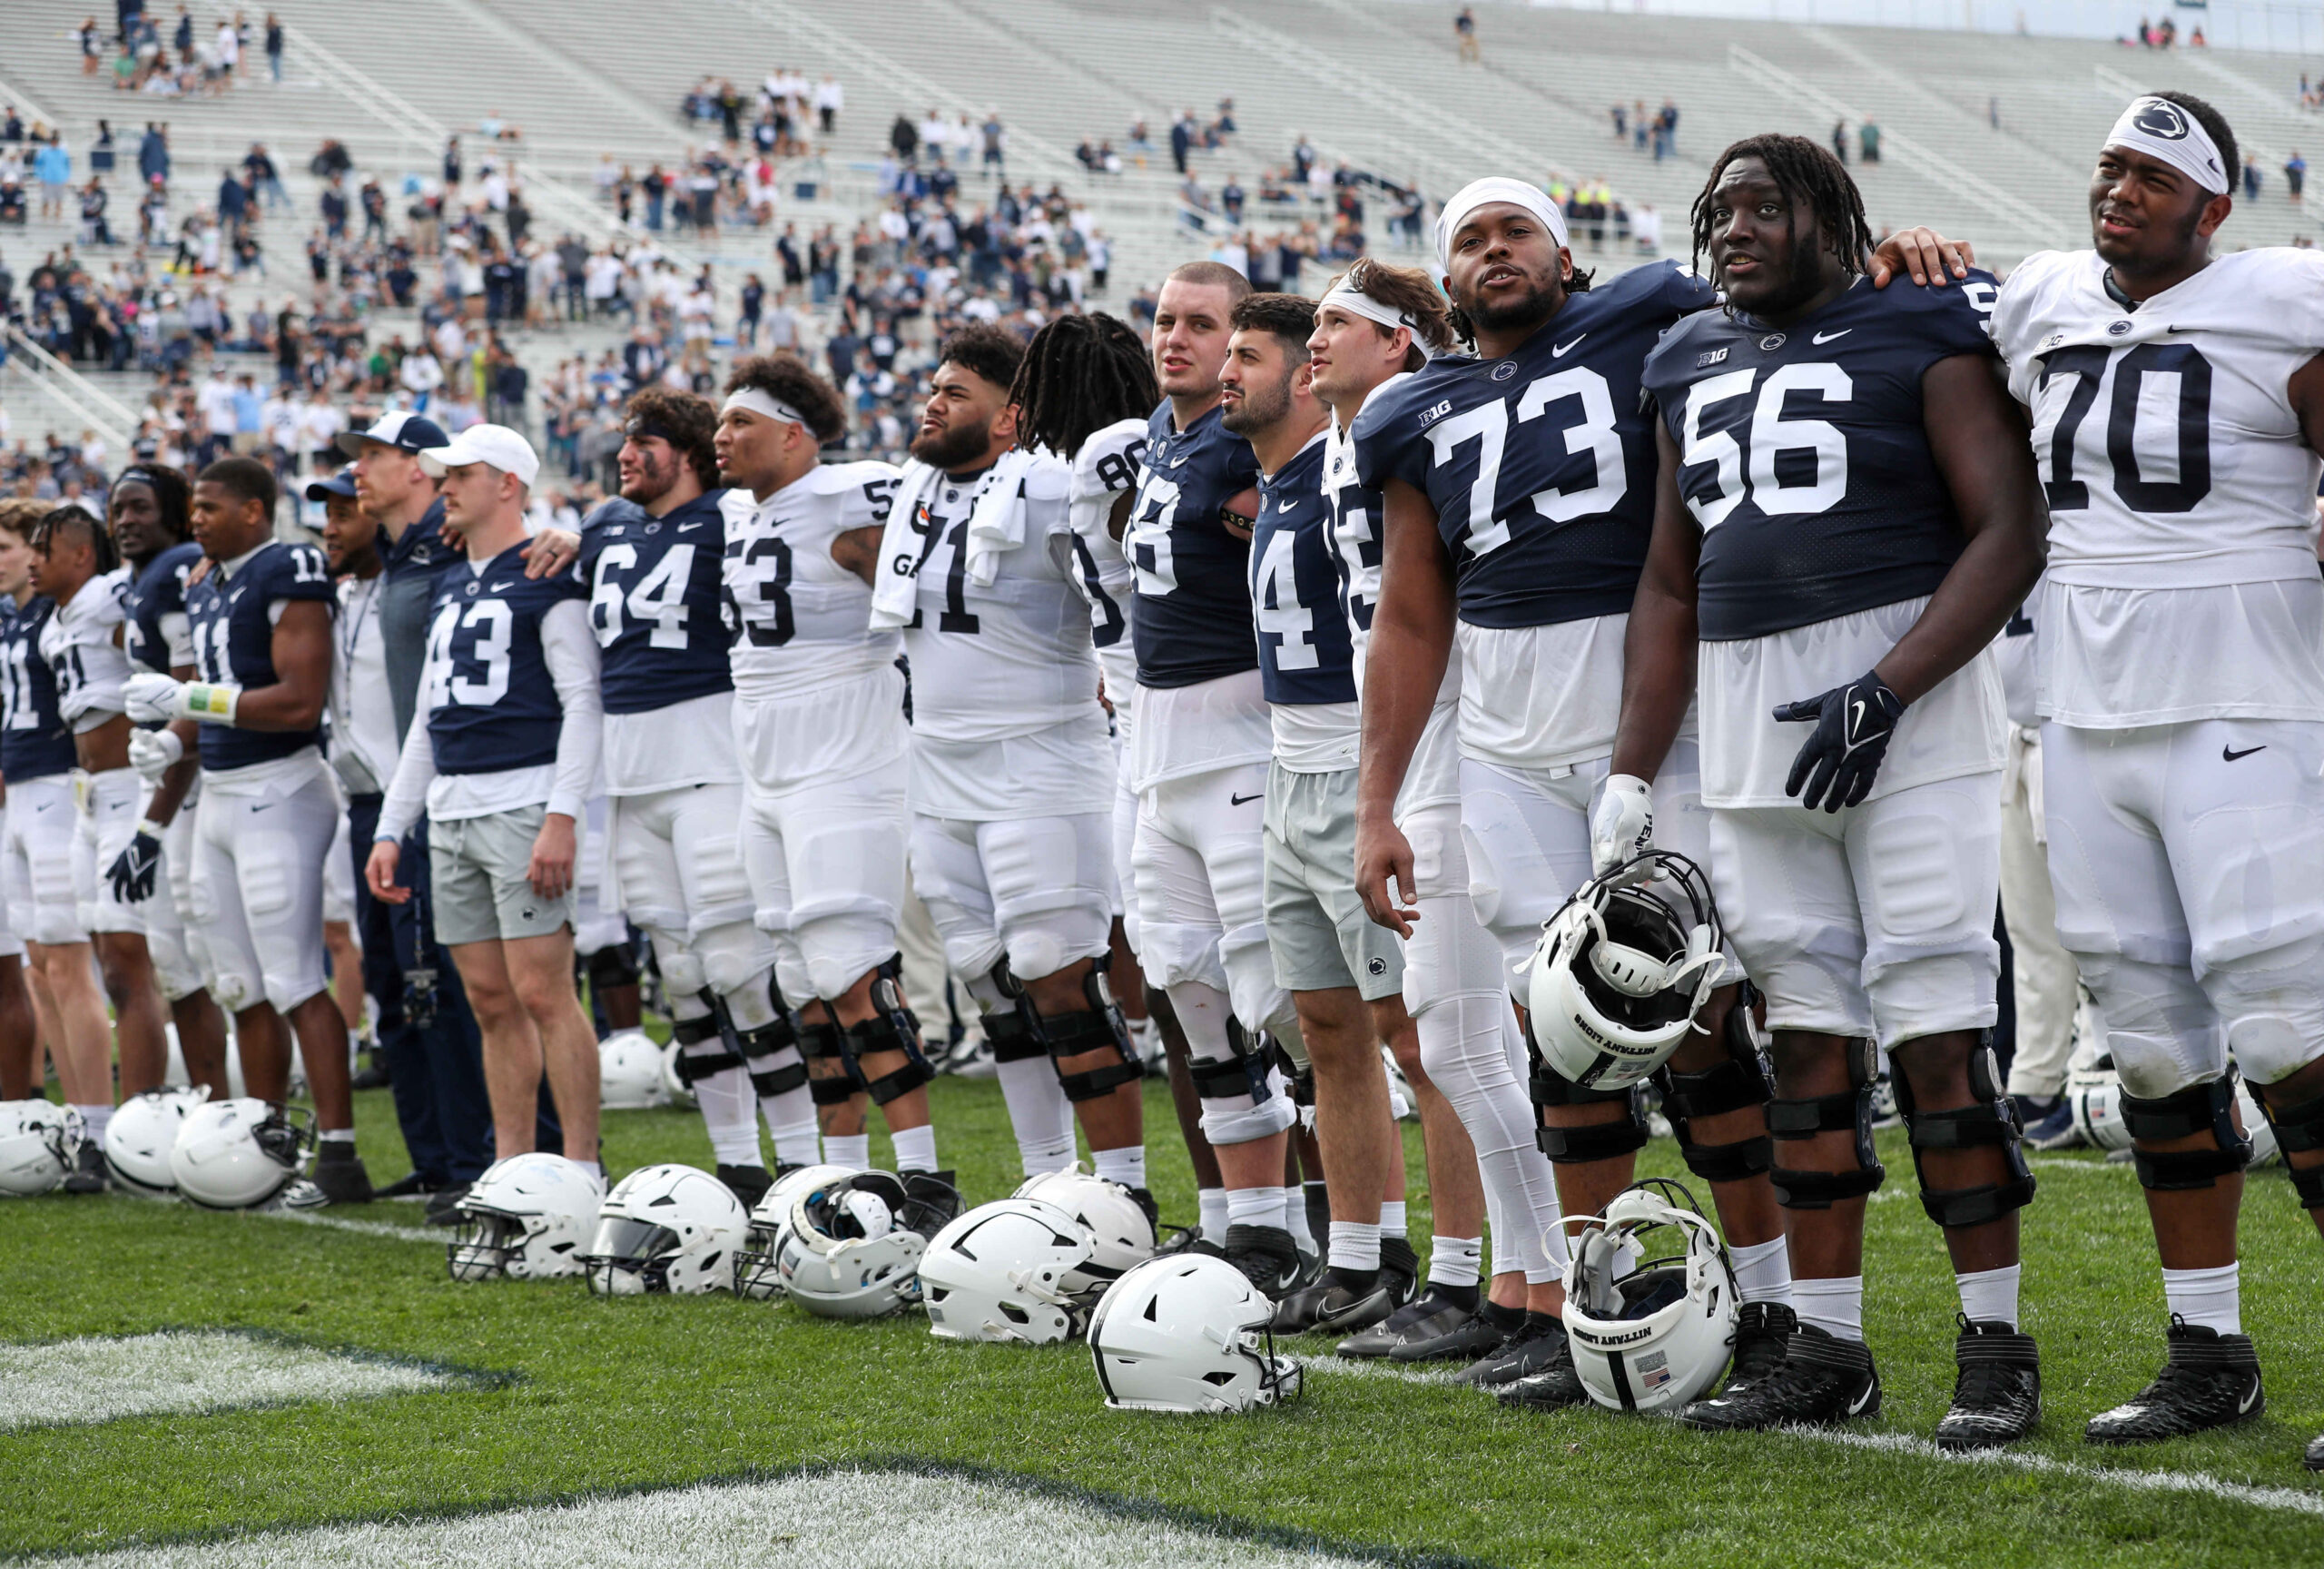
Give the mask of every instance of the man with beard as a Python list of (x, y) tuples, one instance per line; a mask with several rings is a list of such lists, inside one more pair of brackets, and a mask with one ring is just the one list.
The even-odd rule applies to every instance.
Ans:
[(743, 782), (732, 742), (732, 698), (722, 577), (725, 529), (714, 444), (718, 416), (704, 398), (650, 388), (628, 400), (619, 459), (622, 490), (585, 522), (579, 572), (590, 589), (589, 619), (602, 655), (605, 787), (613, 803), (610, 830), (624, 904), (652, 940), (671, 1009), (679, 1076), (693, 1088), (713, 1145), (718, 1177), (751, 1207), (773, 1182), (763, 1163), (756, 1126), (763, 1109), (783, 1167), (818, 1159), (816, 1124), (793, 1020), (769, 985), (775, 949), (753, 923), (754, 906), (742, 859)]
[(1009, 399), (1025, 350), (1010, 333), (980, 325), (945, 340), (881, 548), (872, 625), (900, 627), (913, 675), (911, 871), (950, 964), (980, 1004), (1027, 1177), (1071, 1167), (1076, 1113), (1088, 1137), (1098, 1176), (1127, 1187), (1147, 1206), (1139, 1061), (1108, 982), (1112, 923), (1111, 813), (1114, 766), (1068, 507), (1069, 469), (1062, 459), (1018, 448), (1018, 409)]

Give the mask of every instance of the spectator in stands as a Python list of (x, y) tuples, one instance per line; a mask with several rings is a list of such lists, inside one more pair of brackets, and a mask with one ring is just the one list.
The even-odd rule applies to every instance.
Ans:
[(1830, 141), (1837, 159), (1844, 165), (1847, 163), (1848, 141), (1846, 133), (1846, 121), (1843, 118), (1836, 122), (1831, 133)]
[(1473, 64), (1482, 62), (1477, 33), (1477, 25), (1472, 7), (1464, 5), (1455, 18), (1454, 25), (1459, 58), (1463, 62)]
[(1858, 129), (1858, 139), (1861, 163), (1866, 165), (1878, 164), (1881, 160), (1881, 131), (1876, 123), (1868, 118), (1861, 123)]
[(2241, 173), (2243, 191), (2247, 200), (2257, 200), (2262, 182), (2261, 172), (2255, 153), (2246, 153)]
[(1230, 223), (1240, 225), (1246, 197), (1237, 177), (1231, 173), (1218, 192), (1218, 204), (1221, 212)]
[(2301, 202), (2307, 164), (2296, 147), (2283, 166), (2290, 198), (2296, 205)]
[[(171, 161), (167, 144), (166, 128), (159, 123), (148, 122), (141, 140), (138, 157), (141, 182), (167, 181), (171, 171)], [(10, 116), (13, 121), (14, 113), (11, 109)]]
[(242, 161), (243, 167), (251, 176), (257, 190), (268, 210), (278, 208), (291, 209), (293, 205), (282, 185), (278, 169), (263, 143), (254, 142)]
[(1187, 159), (1195, 140), (1191, 113), (1187, 111), (1172, 123), (1169, 136), (1174, 170), (1183, 178), (1188, 174)]
[(71, 154), (64, 143), (61, 131), (51, 131), (48, 140), (39, 145), (34, 158), (34, 172), (40, 185), (40, 216), (44, 219), (61, 219), (72, 173)]
[(844, 107), (844, 89), (831, 74), (826, 74), (813, 90), (812, 102), (822, 133), (828, 137), (834, 133), (837, 115)]
[(1006, 180), (1005, 161), (1007, 132), (996, 111), (989, 113), (980, 130), (981, 147), (981, 165), (985, 172), (997, 179)]
[(448, 136), (441, 161), (442, 179), (448, 192), (456, 192), (463, 181), (464, 167), (459, 136), (456, 133)]
[(908, 116), (900, 110), (890, 130), (889, 145), (900, 163), (908, 165), (915, 163), (920, 140), (919, 132)]
[(277, 16), (271, 12), (267, 15), (264, 30), (264, 49), (269, 65), (271, 80), (278, 85), (282, 81), (282, 66), (286, 39), (284, 30)]

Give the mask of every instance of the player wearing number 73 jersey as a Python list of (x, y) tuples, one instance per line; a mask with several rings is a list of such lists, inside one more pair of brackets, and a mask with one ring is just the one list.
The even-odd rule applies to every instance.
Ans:
[[(2147, 1441), (2259, 1416), (2263, 1407), (2258, 1361), (2241, 1324), (2234, 1237), (2248, 1148), (2230, 1118), (2235, 1071), (2251, 1082), (2284, 1153), (2299, 1203), (2324, 1225), (2324, 591), (2313, 558), (2319, 448), (2324, 448), (2324, 257), (2291, 248), (2212, 253), (2212, 235), (2229, 217), (2238, 155), (2231, 130), (2208, 104), (2175, 92), (2139, 98), (2125, 110), (2098, 155), (2090, 193), (2095, 249), (2029, 256), (2003, 288), (1993, 322), (2016, 395), (2030, 406), (2052, 516), (2049, 579), (2038, 609), (2045, 811), (2059, 932), (2102, 1008), (2161, 1257), (2170, 1320), (2168, 1366), (2149, 1389), (2090, 1423), (2093, 1442)], [(2309, 1465), (2324, 1470), (2322, 1438), (2308, 1449)]]

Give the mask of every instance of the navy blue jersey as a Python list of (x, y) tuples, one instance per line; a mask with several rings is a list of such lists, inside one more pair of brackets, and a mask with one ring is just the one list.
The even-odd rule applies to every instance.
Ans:
[(172, 672), (172, 655), (164, 620), (186, 614), (186, 587), (189, 576), (203, 554), (201, 545), (189, 541), (161, 551), (133, 576), (124, 609), (123, 650), (133, 666), (164, 675)]
[(1427, 494), (1455, 567), (1459, 616), (1472, 625), (1497, 627), (1541, 626), (1629, 611), (1650, 538), (1656, 459), (1652, 418), (1640, 405), (1640, 368), (1659, 336), (1677, 321), (1710, 304), (1714, 292), (1705, 282), (1668, 262), (1640, 268), (1576, 295), (1506, 360), (1443, 357), (1370, 400), (1352, 427), (1360, 482), (1374, 490), (1394, 478)]
[(718, 501), (724, 491), (712, 491), (656, 519), (634, 502), (616, 498), (598, 507), (584, 524), (578, 566), (579, 579), (590, 587), (589, 621), (602, 654), (601, 692), (606, 713), (642, 713), (731, 689), (722, 568), (725, 522)]
[(1342, 607), (1342, 586), (1334, 548), (1329, 505), (1323, 493), (1325, 443), (1320, 435), (1260, 484), (1261, 501), (1250, 552), (1252, 611), (1265, 698), (1272, 704), (1305, 705), (1353, 702), (1356, 698), (1348, 620)]
[(66, 772), (77, 765), (73, 732), (62, 717), (54, 674), (39, 651), (40, 632), (55, 607), (46, 597), (34, 597), (20, 608), (14, 600), (0, 596), (0, 775), (15, 783)]
[(1678, 487), (1703, 532), (1698, 578), (1699, 636), (1711, 641), (1758, 636), (1927, 595), (1942, 581), (1966, 542), (1925, 435), (1922, 377), (1937, 361), (1958, 355), (1994, 356), (1985, 324), (1996, 294), (1991, 275), (1974, 271), (1959, 287), (1875, 289), (1863, 278), (1815, 314), (1781, 331), (1723, 311), (1703, 313), (1676, 328), (1649, 360), (1645, 380), (1681, 454)]
[[(198, 678), (204, 682), (248, 687), (271, 686), (281, 680), (271, 657), (275, 618), (270, 607), (278, 601), (318, 601), (336, 615), (336, 592), (322, 553), (313, 546), (271, 540), (253, 552), (231, 576), (215, 569), (188, 591), (187, 603)], [(224, 771), (281, 759), (322, 742), (320, 722), (315, 729), (293, 732), (245, 730), (211, 723), (199, 726), (200, 760), (205, 771)]]
[(1257, 484), (1258, 466), (1246, 440), (1224, 429), (1220, 408), (1213, 408), (1181, 432), (1175, 429), (1171, 404), (1166, 400), (1150, 417), (1143, 473), (1122, 546), (1135, 573), (1130, 629), (1140, 684), (1157, 688), (1182, 687), (1253, 669), (1256, 664), (1246, 575), (1249, 546), (1219, 521), (1225, 503)]
[(427, 675), (421, 693), (436, 769), (446, 775), (491, 773), (554, 764), (564, 715), (543, 651), (541, 619), (561, 600), (586, 598), (587, 588), (571, 567), (547, 578), (527, 580), (521, 546), (509, 548), (477, 573), (467, 561), (456, 561), (439, 575), (429, 623)]

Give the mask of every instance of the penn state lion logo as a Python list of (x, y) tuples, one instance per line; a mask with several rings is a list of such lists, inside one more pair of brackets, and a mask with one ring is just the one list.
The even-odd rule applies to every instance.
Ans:
[(2143, 103), (2132, 123), (2142, 133), (2167, 141), (2184, 141), (2190, 133), (2188, 120), (2179, 107), (2164, 100), (2150, 99)]

